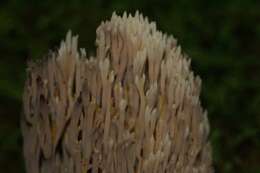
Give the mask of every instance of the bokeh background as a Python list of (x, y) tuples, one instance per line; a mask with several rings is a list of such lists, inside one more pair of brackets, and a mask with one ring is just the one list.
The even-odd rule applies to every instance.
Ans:
[(94, 54), (95, 44), (95, 30), (102, 20), (109, 19), (113, 11), (117, 11), (120, 15), (124, 10), (133, 13), (138, 9), (151, 20), (156, 21), (159, 29), (177, 38), (184, 51), (192, 58), (192, 66), (195, 73), (200, 75), (203, 81), (203, 86), (201, 99), (204, 107), (208, 109), (208, 114), (211, 126), (210, 138), (213, 148), (214, 167), (217, 173), (260, 173), (260, 167), (260, 1), (254, 0), (143, 0), (73, 0), (69, 1), (39, 0), (0, 0), (0, 7), (0, 172), (11, 173), (25, 173), (22, 152), (22, 141), (19, 123), (22, 105), (22, 93), (26, 70), (26, 62), (30, 59), (44, 58), (50, 49), (54, 50), (58, 48), (61, 39), (65, 37), (66, 32), (70, 29), (75, 33), (79, 34), (79, 46), (87, 48), (89, 54)]

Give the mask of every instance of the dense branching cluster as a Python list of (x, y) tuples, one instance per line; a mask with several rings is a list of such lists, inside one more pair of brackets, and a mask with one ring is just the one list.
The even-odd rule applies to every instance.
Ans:
[(47, 59), (37, 63), (29, 63), (28, 73), (24, 94), (24, 115), (21, 122), (24, 139), (24, 151), (27, 173), (127, 173), (212, 173), (211, 162), (211, 153), (208, 138), (209, 129), (206, 112), (202, 109), (199, 99), (201, 84), (200, 78), (195, 76), (190, 69), (190, 59), (183, 54), (175, 39), (158, 31), (154, 22), (150, 22), (137, 12), (135, 16), (125, 14), (121, 18), (114, 13), (110, 21), (103, 22), (97, 29), (97, 38), (96, 42), (97, 48), (96, 57), (87, 57), (84, 49), (78, 50), (77, 37), (73, 37), (70, 32), (58, 51), (50, 54)]

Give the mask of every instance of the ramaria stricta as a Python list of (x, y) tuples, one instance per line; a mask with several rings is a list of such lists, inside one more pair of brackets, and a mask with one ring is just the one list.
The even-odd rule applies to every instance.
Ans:
[(134, 16), (124, 14), (122, 18), (113, 13), (110, 21), (102, 22), (97, 31), (96, 47), (97, 45), (96, 57), (87, 57), (84, 49), (78, 50), (78, 37), (68, 33), (65, 41), (61, 43), (59, 50), (50, 54), (48, 58), (39, 62), (29, 63), (24, 93), (24, 114), (21, 121), (24, 143), (24, 154), (27, 173), (209, 173), (213, 172), (212, 165), (210, 144), (208, 139), (209, 127), (206, 113), (201, 106), (199, 98), (201, 86), (201, 81), (199, 77), (194, 75), (190, 68), (190, 59), (182, 52), (175, 39), (157, 30), (155, 22), (150, 22), (137, 12)]

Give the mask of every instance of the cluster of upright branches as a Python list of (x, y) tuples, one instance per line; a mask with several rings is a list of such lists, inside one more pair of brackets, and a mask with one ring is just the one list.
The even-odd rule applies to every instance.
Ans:
[(124, 14), (121, 18), (114, 13), (110, 21), (102, 22), (97, 31), (97, 46), (96, 57), (87, 57), (85, 49), (78, 49), (78, 38), (68, 33), (65, 41), (61, 43), (60, 49), (56, 52), (51, 53), (47, 59), (29, 64), (24, 93), (24, 114), (21, 121), (24, 140), (24, 151), (27, 173), (149, 173), (212, 173), (211, 160), (211, 152), (208, 137), (209, 129), (206, 112), (202, 109), (199, 98), (201, 86), (201, 81), (190, 69), (190, 59), (182, 52), (175, 39), (157, 30), (154, 22), (150, 22), (137, 12), (134, 16)]

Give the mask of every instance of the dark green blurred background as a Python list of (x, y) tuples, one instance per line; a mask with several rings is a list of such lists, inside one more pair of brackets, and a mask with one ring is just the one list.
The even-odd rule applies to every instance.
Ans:
[(195, 72), (200, 75), (203, 81), (202, 100), (203, 106), (208, 109), (208, 113), (211, 125), (211, 138), (213, 149), (214, 165), (216, 172), (229, 173), (227, 172), (255, 173), (260, 172), (260, 44), (260, 1), (246, 0), (198, 0), (194, 1), (188, 0), (179, 1), (175, 0), (105, 0), (87, 1), (79, 0), (58, 2), (53, 0), (9, 0), (11, 1), (1, 0), (0, 5), (0, 172), (11, 173), (20, 173), (24, 172), (22, 153), (22, 140), (19, 125), (19, 119), (21, 112), (21, 99), (27, 60), (41, 58), (48, 53), (48, 49), (57, 49), (60, 41), (65, 35), (68, 29), (79, 35), (80, 47), (85, 47), (91, 55), (94, 51), (95, 30), (102, 20), (109, 19), (113, 11), (117, 11), (120, 15), (124, 10), (134, 13), (137, 9), (152, 20), (156, 21), (159, 29), (175, 36), (179, 41), (183, 49), (192, 59), (192, 66)]

